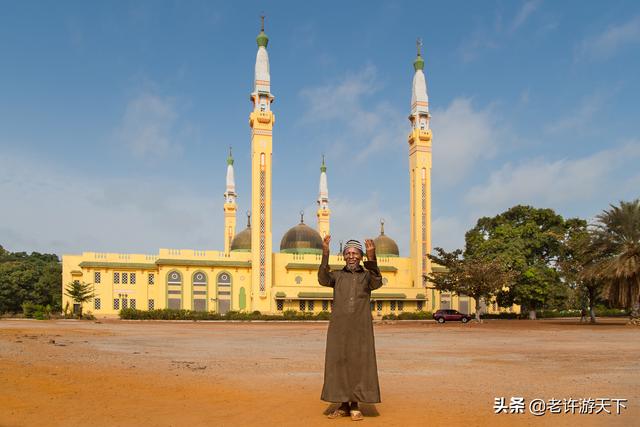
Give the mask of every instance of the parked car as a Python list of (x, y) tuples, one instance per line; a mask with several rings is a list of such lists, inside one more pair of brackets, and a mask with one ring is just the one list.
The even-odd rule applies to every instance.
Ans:
[(474, 317), (470, 315), (462, 313), (456, 310), (450, 309), (441, 309), (436, 311), (433, 315), (434, 320), (435, 320), (439, 323), (443, 323), (446, 321), (461, 321), (464, 323), (466, 323)]

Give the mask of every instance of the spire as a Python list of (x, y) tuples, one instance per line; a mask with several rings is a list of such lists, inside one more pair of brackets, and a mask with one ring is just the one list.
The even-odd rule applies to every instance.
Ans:
[(264, 22), (265, 16), (263, 13), (261, 16), (261, 30), (259, 34), (256, 39), (258, 46), (266, 48), (268, 44), (269, 39), (268, 38), (264, 31)]
[(229, 150), (229, 154), (227, 160), (227, 164), (229, 165), (233, 165), (234, 163), (234, 161), (232, 155), (232, 148), (230, 145)]
[(417, 39), (416, 44), (417, 52), (417, 56), (413, 64), (415, 70), (412, 87), (411, 110), (409, 118), (412, 124), (412, 127), (424, 130), (429, 130), (429, 122), (430, 118), (429, 109), (429, 104), (427, 92), (427, 88), (425, 76), (423, 71), (424, 67), (424, 60), (421, 53), (422, 43), (422, 39)]
[(328, 188), (326, 170), (325, 159), (323, 154), (322, 159), (322, 163), (320, 168), (321, 174), (320, 173), (319, 190), (319, 195), (317, 201), (318, 205), (320, 209), (328, 209), (328, 201), (329, 203), (328, 195)]
[(251, 228), (251, 212), (249, 211), (246, 212), (247, 220), (247, 228)]
[(224, 194), (225, 199), (225, 203), (230, 203), (235, 204), (236, 199), (237, 195), (235, 189), (234, 169), (233, 166), (234, 161), (232, 156), (231, 147), (229, 147), (229, 155), (227, 159), (227, 165), (226, 184), (226, 190)]
[(302, 209), (300, 212), (300, 223), (303, 224), (304, 222), (304, 212)]
[(380, 230), (380, 234), (383, 235), (384, 235), (384, 219), (381, 219), (380, 222), (381, 229)]
[(255, 109), (262, 111), (267, 111), (269, 108), (269, 104), (273, 101), (273, 97), (270, 92), (270, 71), (268, 54), (266, 49), (269, 40), (264, 31), (264, 14), (261, 17), (261, 30), (256, 39), (258, 47), (255, 66), (254, 90), (252, 94), (252, 100), (254, 101)]

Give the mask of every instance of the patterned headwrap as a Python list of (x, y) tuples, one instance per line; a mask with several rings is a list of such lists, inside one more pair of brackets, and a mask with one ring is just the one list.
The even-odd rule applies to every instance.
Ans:
[(362, 246), (360, 242), (356, 240), (348, 240), (345, 244), (343, 250), (343, 254), (349, 248), (353, 248), (351, 247), (358, 249), (361, 253), (362, 254), (364, 253), (363, 250)]

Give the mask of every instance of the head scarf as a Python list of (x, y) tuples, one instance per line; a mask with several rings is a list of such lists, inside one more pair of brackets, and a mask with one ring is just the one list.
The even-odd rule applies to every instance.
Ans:
[(343, 250), (343, 254), (349, 248), (355, 248), (359, 250), (362, 255), (364, 252), (362, 246), (360, 242), (356, 240), (348, 240), (345, 244)]

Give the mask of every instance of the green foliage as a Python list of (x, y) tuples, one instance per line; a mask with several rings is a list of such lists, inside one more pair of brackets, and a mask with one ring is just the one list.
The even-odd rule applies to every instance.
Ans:
[(564, 241), (569, 230), (578, 220), (567, 221), (550, 209), (537, 209), (530, 206), (518, 205), (494, 217), (484, 217), (479, 219), (475, 227), (465, 234), (466, 242), (465, 257), (477, 259), (497, 260), (514, 274), (512, 283), (508, 290), (498, 292), (497, 301), (501, 306), (508, 306), (514, 303), (521, 305), (523, 309), (535, 311), (566, 296), (566, 290), (557, 269)]
[(22, 304), (28, 302), (45, 307), (49, 305), (52, 311), (61, 311), (61, 290), (62, 286), (61, 279), (62, 274), (61, 267), (57, 256), (52, 254), (42, 254), (35, 252), (28, 254), (24, 252), (11, 253), (0, 246), (0, 313), (17, 313), (22, 311)]
[(390, 313), (392, 314), (383, 315), (382, 319), (385, 320), (427, 320), (432, 319), (432, 313), (425, 311), (420, 311), (418, 312), (401, 312), (400, 314), (396, 314)]
[(45, 306), (28, 302), (22, 303), (22, 308), (24, 317), (29, 318), (34, 318), (40, 320), (51, 319), (52, 310), (50, 305)]
[(634, 307), (632, 317), (636, 319), (640, 318), (640, 198), (632, 202), (621, 201), (618, 207), (611, 205), (609, 210), (603, 211), (597, 218), (597, 223), (592, 232), (593, 242), (591, 246), (592, 251), (599, 254), (599, 259), (587, 270), (587, 276), (594, 279), (603, 281), (605, 285), (604, 293), (609, 300), (620, 306), (627, 308)]
[(439, 291), (453, 292), (459, 295), (468, 295), (476, 300), (476, 318), (480, 321), (480, 301), (490, 299), (505, 287), (509, 286), (513, 276), (499, 260), (480, 257), (463, 257), (460, 249), (448, 252), (441, 248), (435, 248), (436, 255), (428, 255), (432, 261), (445, 268), (445, 271), (436, 271), (426, 276), (427, 280)]
[(329, 320), (331, 314), (325, 311), (317, 313), (298, 312), (291, 310), (287, 310), (281, 315), (276, 315), (262, 314), (258, 310), (250, 313), (246, 312), (230, 311), (223, 315), (218, 313), (188, 310), (162, 309), (146, 311), (128, 308), (120, 310), (119, 315), (121, 319), (138, 320), (190, 320), (194, 321), (203, 320), (227, 320), (240, 321), (263, 320), (275, 321), (290, 320)]
[(79, 304), (79, 310), (77, 314), (79, 318), (83, 318), (82, 309), (82, 304), (91, 300), (95, 297), (92, 284), (90, 284), (78, 281), (73, 281), (65, 287), (65, 294), (72, 299), (75, 303)]

